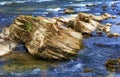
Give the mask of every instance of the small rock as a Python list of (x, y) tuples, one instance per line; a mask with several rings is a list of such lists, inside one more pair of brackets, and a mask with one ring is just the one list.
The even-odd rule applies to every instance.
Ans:
[(120, 68), (120, 59), (111, 59), (107, 61), (105, 65), (106, 65), (106, 69), (112, 72), (115, 72), (118, 68), (119, 66)]
[(94, 69), (92, 68), (85, 68), (84, 71), (84, 73), (86, 73), (94, 71)]
[(116, 24), (116, 25), (120, 25), (120, 22), (119, 22), (117, 23)]
[(95, 4), (87, 4), (86, 7), (91, 7), (95, 6)]
[(116, 33), (113, 33), (113, 36), (118, 37), (120, 36), (120, 34)]
[(106, 26), (112, 26), (112, 24), (108, 23), (107, 22)]
[(96, 31), (96, 35), (97, 34), (101, 35), (102, 33), (102, 31)]
[(106, 11), (107, 6), (105, 5), (103, 6), (102, 7), (103, 11)]
[(103, 10), (104, 9), (108, 7), (105, 5), (102, 6)]
[(111, 32), (110, 31), (110, 28), (106, 28), (103, 30), (107, 33)]
[(115, 19), (116, 17), (117, 16), (112, 16), (112, 19)]
[(3, 40), (4, 41), (0, 41), (0, 57), (4, 56), (8, 54), (12, 51), (13, 48), (15, 48), (16, 44), (12, 42)]
[(107, 33), (107, 36), (110, 37), (119, 37), (120, 35), (120, 34), (116, 33)]
[(117, 15), (120, 15), (120, 12), (118, 12)]
[(66, 8), (68, 9), (64, 9), (64, 14), (75, 14), (74, 10), (71, 8)]

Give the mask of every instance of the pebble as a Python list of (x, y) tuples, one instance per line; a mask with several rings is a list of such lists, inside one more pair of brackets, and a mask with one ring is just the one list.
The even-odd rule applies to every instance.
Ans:
[(112, 24), (108, 23), (107, 22), (106, 26), (112, 26)]
[(101, 36), (102, 32), (103, 31), (96, 31), (96, 34), (100, 34)]
[(119, 22), (117, 23), (116, 24), (116, 25), (120, 25), (120, 22)]

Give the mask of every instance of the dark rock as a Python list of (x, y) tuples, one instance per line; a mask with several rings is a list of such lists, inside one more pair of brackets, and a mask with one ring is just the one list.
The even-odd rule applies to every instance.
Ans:
[(120, 68), (120, 59), (109, 59), (111, 60), (107, 60), (106, 65), (107, 70), (114, 72), (115, 71), (119, 68)]

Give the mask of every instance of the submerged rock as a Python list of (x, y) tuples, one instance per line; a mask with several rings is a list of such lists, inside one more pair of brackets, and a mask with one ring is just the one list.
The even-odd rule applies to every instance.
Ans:
[(67, 8), (65, 9), (64, 10), (64, 14), (75, 14), (75, 10), (74, 12), (73, 8)]
[(120, 59), (111, 59), (106, 62), (106, 66), (107, 70), (112, 71), (113, 72), (118, 70), (119, 68), (120, 70)]

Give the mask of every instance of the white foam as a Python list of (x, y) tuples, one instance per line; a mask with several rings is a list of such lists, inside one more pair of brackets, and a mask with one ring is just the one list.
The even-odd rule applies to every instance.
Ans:
[(87, 5), (85, 4), (70, 4), (66, 5), (63, 6), (72, 6), (81, 7), (85, 7)]
[(32, 1), (39, 2), (51, 1), (52, 0), (34, 0)]
[(58, 11), (62, 9), (58, 7), (56, 8), (52, 8), (46, 10), (48, 11)]
[(0, 1), (0, 5), (11, 4), (13, 2), (11, 1), (7, 2), (9, 1), (2, 1), (1, 3)]
[(14, 0), (12, 1), (0, 1), (0, 5), (10, 4), (15, 3), (19, 3), (32, 2), (41, 2), (50, 1), (52, 0), (22, 0), (24, 1), (18, 0)]
[(77, 64), (70, 69), (71, 71), (75, 71), (79, 69), (82, 69), (82, 64), (80, 63), (78, 64)]

